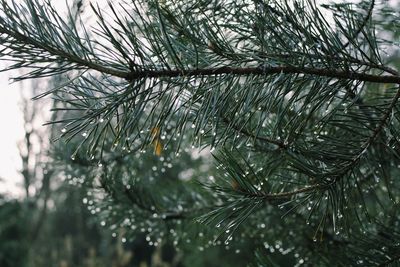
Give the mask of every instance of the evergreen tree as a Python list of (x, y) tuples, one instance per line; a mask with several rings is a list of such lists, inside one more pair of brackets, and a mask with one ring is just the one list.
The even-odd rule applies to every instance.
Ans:
[[(60, 142), (54, 147), (52, 155), (60, 175), (88, 191), (83, 201), (102, 226), (108, 226), (116, 237), (118, 229), (123, 229), (125, 242), (143, 234), (150, 245), (159, 246), (169, 241), (184, 254), (199, 255), (220, 247), (233, 252), (223, 259), (224, 265), (287, 266), (382, 266), (399, 264), (400, 252), (399, 211), (400, 192), (399, 171), (400, 77), (393, 55), (400, 43), (396, 42), (400, 14), (386, 4), (374, 0), (349, 3), (319, 5), (313, 0), (274, 1), (270, 0), (130, 1), (110, 2), (106, 9), (91, 5), (95, 20), (94, 26), (85, 20), (75, 25), (76, 18), (71, 11), (65, 19), (48, 1), (26, 0), (21, 4), (0, 0), (0, 57), (14, 62), (7, 69), (25, 68), (27, 72), (14, 80), (62, 75), (68, 81), (39, 96), (53, 95), (57, 104), (53, 110), (57, 116), (51, 123), (60, 124)], [(389, 32), (385, 21), (391, 21)], [(213, 263), (197, 262), (202, 265)]]

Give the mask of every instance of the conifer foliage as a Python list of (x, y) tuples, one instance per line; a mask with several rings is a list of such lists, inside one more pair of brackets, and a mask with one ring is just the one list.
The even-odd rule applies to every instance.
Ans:
[[(171, 240), (177, 248), (205, 250), (213, 246), (220, 246), (246, 256), (247, 264), (258, 266), (382, 266), (399, 264), (400, 254), (399, 212), (400, 190), (399, 174), (400, 160), (400, 75), (396, 68), (396, 32), (400, 27), (400, 14), (384, 2), (368, 1), (321, 4), (312, 0), (277, 1), (269, 0), (130, 1), (126, 0), (109, 2), (105, 8), (90, 3), (93, 19), (76, 23), (71, 11), (66, 17), (58, 12), (49, 1), (27, 0), (23, 2), (0, 0), (0, 57), (11, 62), (7, 70), (24, 68), (25, 72), (14, 80), (62, 75), (65, 83), (37, 97), (52, 96), (56, 102), (54, 124), (60, 125), (60, 140), (54, 147), (52, 155), (56, 169), (72, 183), (87, 188), (88, 197), (83, 200), (102, 225), (114, 230), (124, 228), (127, 236), (123, 241), (145, 232), (148, 243), (157, 246)], [(391, 21), (389, 30), (386, 21)]]

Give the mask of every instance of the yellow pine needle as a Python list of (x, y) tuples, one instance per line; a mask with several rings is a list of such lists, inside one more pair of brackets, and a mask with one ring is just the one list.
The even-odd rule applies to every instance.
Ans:
[(160, 136), (160, 128), (158, 127), (153, 127), (151, 131), (152, 137), (152, 143), (154, 147), (154, 152), (156, 156), (161, 156), (163, 150), (163, 146), (161, 140), (159, 136)]
[(161, 156), (163, 149), (163, 147), (161, 141), (158, 139), (153, 142), (154, 146), (154, 151), (156, 156)]

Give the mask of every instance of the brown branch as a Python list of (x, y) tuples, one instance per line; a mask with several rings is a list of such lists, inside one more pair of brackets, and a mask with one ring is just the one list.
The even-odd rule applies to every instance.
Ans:
[(330, 78), (339, 79), (357, 80), (359, 81), (377, 83), (393, 83), (400, 84), (400, 76), (390, 75), (375, 75), (364, 73), (331, 69), (311, 68), (307, 67), (285, 66), (252, 67), (234, 67), (224, 66), (226, 67), (215, 68), (171, 70), (149, 70), (130, 72), (125, 72), (115, 73), (120, 77), (129, 80), (134, 80), (142, 78), (151, 78), (193, 76), (203, 76), (231, 74), (236, 75), (260, 75), (264, 76), (281, 73), (286, 74), (299, 74), (312, 75)]
[[(328, 58), (333, 61), (349, 63), (357, 64), (375, 69), (384, 71), (390, 74), (395, 75), (400, 75), (398, 71), (392, 68), (375, 63), (370, 62), (366, 62), (356, 58), (345, 58), (335, 55), (323, 55), (324, 58)], [(286, 60), (288, 59), (292, 59), (295, 57), (301, 58), (308, 57), (314, 59), (320, 59), (323, 57), (320, 55), (308, 53), (304, 53), (296, 51), (291, 51), (291, 53), (260, 53), (254, 57), (261, 60), (270, 59), (277, 59), (281, 58)]]
[(79, 58), (77, 55), (71, 54), (57, 47), (42, 43), (35, 39), (20, 32), (11, 30), (3, 26), (0, 26), (0, 33), (3, 33), (15, 39), (15, 41), (31, 45), (44, 51), (77, 65), (131, 81), (142, 78), (183, 77), (197, 76), (226, 75), (230, 74), (237, 75), (260, 75), (264, 76), (268, 75), (281, 73), (286, 74), (299, 74), (312, 75), (337, 79), (341, 79), (356, 80), (365, 82), (380, 83), (400, 83), (400, 76), (396, 75), (376, 75), (359, 72), (349, 71), (344, 71), (333, 69), (313, 68), (307, 67), (285, 66), (251, 67), (232, 67), (226, 66), (218, 68), (188, 69), (155, 70), (122, 71), (117, 69), (104, 66), (99, 63), (89, 60)]

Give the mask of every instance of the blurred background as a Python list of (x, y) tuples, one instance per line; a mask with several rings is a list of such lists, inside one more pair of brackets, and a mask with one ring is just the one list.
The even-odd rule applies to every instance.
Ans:
[[(0, 137), (0, 267), (39, 266), (58, 266), (62, 267), (73, 266), (97, 267), (106, 266), (118, 267), (127, 266), (230, 266), (235, 262), (235, 266), (244, 266), (246, 259), (241, 260), (218, 248), (210, 249), (205, 253), (198, 251), (183, 252), (175, 249), (173, 244), (166, 243), (162, 246), (149, 246), (144, 236), (139, 236), (133, 241), (123, 240), (124, 233), (120, 231), (114, 237), (109, 229), (107, 229), (98, 224), (85, 202), (85, 191), (72, 182), (67, 182), (61, 171), (54, 168), (51, 153), (54, 149), (55, 137), (59, 135), (61, 130), (54, 126), (44, 124), (52, 119), (50, 110), (56, 103), (50, 98), (33, 101), (31, 98), (62, 83), (62, 77), (40, 80), (11, 83), (13, 77), (20, 75), (20, 72), (0, 72), (0, 82), (2, 86), (0, 90), (0, 122), (2, 126)], [(388, 32), (378, 34), (387, 35), (394, 40), (398, 40), (400, 33), (392, 27), (390, 13), (377, 15)], [(82, 14), (84, 20), (89, 20), (84, 9), (88, 8), (88, 3), (72, 0), (67, 2), (75, 12)], [(388, 61), (398, 65), (398, 53), (387, 48)], [(64, 1), (53, 1), (59, 11), (65, 14), (66, 7)], [(386, 1), (387, 5), (399, 8), (398, 1)], [(0, 62), (1, 69), (6, 68), (6, 63)], [(98, 1), (101, 6), (107, 1)]]

